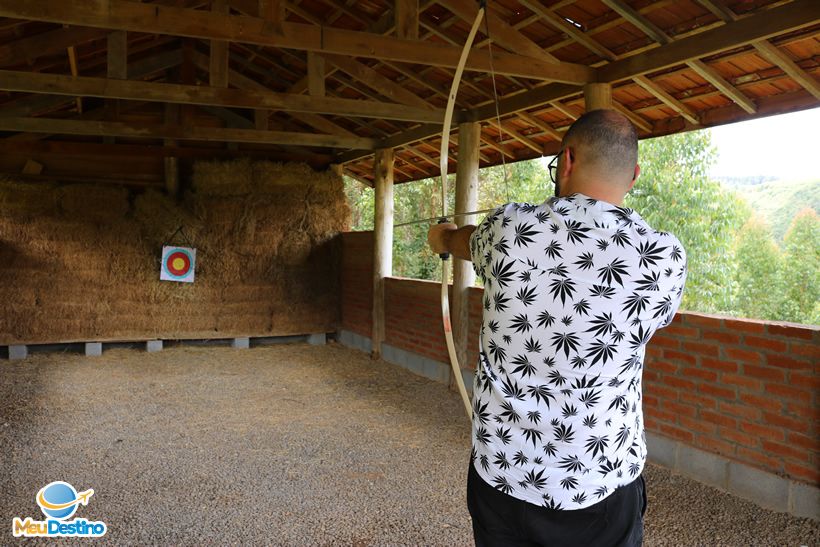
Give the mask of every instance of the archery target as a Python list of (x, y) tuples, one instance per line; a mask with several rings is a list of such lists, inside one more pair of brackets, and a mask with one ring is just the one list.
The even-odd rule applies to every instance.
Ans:
[(196, 249), (183, 247), (169, 246), (164, 246), (162, 253), (162, 262), (160, 278), (162, 280), (192, 283), (194, 281), (195, 267)]

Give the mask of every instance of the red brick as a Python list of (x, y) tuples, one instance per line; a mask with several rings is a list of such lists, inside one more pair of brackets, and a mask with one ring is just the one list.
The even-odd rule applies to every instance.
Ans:
[(790, 432), (787, 437), (789, 443), (804, 449), (816, 452), (820, 451), (820, 439), (816, 436), (805, 435), (798, 433)]
[(806, 419), (817, 420), (818, 412), (817, 408), (813, 406), (804, 404), (799, 404), (792, 402), (788, 402), (786, 405), (786, 414)]
[(666, 361), (660, 360), (656, 360), (651, 363), (651, 368), (663, 373), (668, 374), (672, 374), (676, 373), (678, 369), (678, 365)]
[(730, 428), (736, 427), (737, 422), (735, 418), (730, 417), (716, 412), (702, 409), (700, 412), (700, 418), (711, 423)]
[(771, 366), (785, 369), (796, 370), (809, 371), (813, 369), (813, 365), (810, 359), (806, 359), (800, 358), (796, 359), (790, 356), (782, 354), (766, 354), (767, 363)]
[(785, 433), (783, 429), (779, 427), (775, 427), (747, 422), (740, 422), (740, 429), (745, 432), (759, 437), (763, 440), (780, 441), (780, 442), (785, 441)]
[(753, 421), (760, 419), (761, 415), (760, 409), (746, 405), (720, 401), (718, 407), (720, 412)]
[(759, 468), (778, 473), (783, 469), (783, 463), (781, 459), (765, 454), (758, 449), (750, 449), (742, 446), (738, 446), (737, 451), (737, 457), (747, 462), (752, 463)]
[(742, 375), (722, 373), (721, 375), (721, 379), (724, 384), (729, 384), (734, 385), (755, 391), (760, 391), (762, 388), (761, 381)]
[(728, 332), (711, 331), (707, 331), (703, 333), (703, 339), (706, 340), (718, 342), (722, 344), (732, 344), (736, 345), (740, 343), (740, 335), (736, 333)]
[(700, 408), (714, 409), (717, 408), (717, 403), (715, 399), (691, 392), (681, 392), (679, 395), (680, 400), (683, 402), (694, 405)]
[(679, 325), (672, 324), (664, 329), (663, 334), (687, 339), (696, 339), (700, 337), (700, 330), (696, 328)]
[(666, 424), (659, 424), (660, 432), (669, 437), (686, 442), (690, 443), (694, 440), (694, 435), (690, 432), (678, 427)]
[(685, 367), (681, 372), (684, 377), (695, 378), (702, 380), (716, 382), (718, 377), (717, 373), (713, 371), (699, 368), (689, 367)]
[(698, 386), (698, 390), (702, 393), (716, 397), (731, 400), (736, 400), (735, 390), (724, 387), (707, 384), (703, 383)]
[(722, 323), (723, 319), (721, 317), (717, 317), (692, 313), (687, 313), (684, 317), (685, 323), (691, 325), (703, 327), (710, 329), (721, 329), (723, 325)]
[(687, 416), (691, 418), (695, 416), (697, 411), (695, 407), (677, 402), (673, 401), (664, 401), (661, 407), (665, 410), (676, 413), (679, 417), (679, 418)]
[(752, 347), (766, 349), (777, 352), (784, 352), (787, 348), (787, 343), (783, 340), (772, 338), (766, 338), (758, 336), (746, 335), (744, 339), (744, 344)]
[(763, 412), (763, 423), (764, 423), (779, 427), (790, 431), (802, 433), (807, 433), (811, 430), (811, 425), (808, 421), (789, 417), (779, 413)]
[(671, 412), (665, 411), (658, 408), (651, 409), (646, 409), (647, 415), (651, 416), (655, 419), (667, 422), (672, 424), (677, 423), (677, 415)]
[(808, 465), (802, 465), (786, 462), (785, 465), (785, 471), (788, 476), (816, 485), (820, 484), (820, 469), (814, 466)]
[(667, 359), (671, 359), (681, 361), (693, 365), (696, 363), (696, 358), (694, 355), (674, 350), (666, 349), (668, 350), (664, 350), (664, 357)]
[(766, 326), (764, 323), (755, 321), (748, 320), (728, 319), (724, 319), (724, 324), (727, 330), (748, 333), (762, 333), (766, 332)]
[(759, 395), (746, 393), (741, 393), (739, 396), (740, 400), (747, 404), (764, 410), (768, 410), (774, 412), (779, 412), (783, 409), (783, 404), (781, 401), (774, 398), (763, 395)]
[(728, 359), (754, 364), (763, 364), (763, 356), (760, 352), (746, 349), (728, 347), (723, 349)]
[(774, 335), (785, 336), (791, 338), (799, 338), (809, 340), (813, 340), (813, 329), (807, 327), (787, 326), (784, 325), (768, 324), (768, 332)]
[(810, 461), (810, 451), (800, 448), (764, 439), (763, 438), (761, 443), (764, 450), (771, 453), (776, 454), (802, 462), (806, 462)]
[(725, 372), (738, 372), (738, 365), (735, 363), (722, 360), (703, 357), (701, 360), (701, 365), (704, 367)]
[(642, 400), (644, 407), (659, 407), (659, 399), (653, 396), (644, 394)]
[(678, 400), (678, 393), (677, 391), (661, 385), (654, 385), (647, 386), (645, 390), (646, 392), (656, 396), (662, 400)]
[(702, 448), (711, 452), (732, 457), (735, 453), (736, 448), (734, 444), (721, 440), (713, 438), (709, 436), (702, 435), (697, 438), (696, 445), (697, 443), (698, 448)]
[(807, 344), (792, 341), (789, 346), (789, 353), (796, 355), (812, 358), (816, 360), (820, 360), (820, 344)]
[(663, 355), (663, 350), (656, 346), (650, 346), (646, 348), (645, 354), (646, 360), (654, 362), (660, 359)]
[(696, 384), (690, 380), (686, 380), (677, 376), (666, 376), (661, 380), (666, 384), (675, 388), (683, 390), (693, 390), (696, 388)]
[(683, 346), (684, 350), (690, 352), (695, 353), (699, 355), (717, 358), (719, 355), (719, 346), (715, 344), (710, 344), (692, 341), (684, 341)]
[(680, 340), (672, 337), (655, 335), (651, 340), (648, 345), (648, 349), (655, 347), (668, 348), (672, 349), (676, 349), (680, 348)]
[(719, 433), (720, 437), (727, 440), (743, 446), (754, 448), (760, 446), (760, 441), (759, 437), (755, 435), (751, 435), (741, 432), (734, 428), (719, 428)]
[(744, 373), (749, 376), (775, 382), (785, 382), (786, 379), (784, 371), (771, 367), (767, 367), (744, 364), (743, 369)]
[(643, 377), (644, 385), (657, 381), (659, 377), (658, 373), (653, 370), (644, 369), (643, 373)]
[(679, 420), (681, 426), (687, 430), (695, 433), (706, 434), (714, 434), (717, 430), (717, 425), (697, 419), (695, 419), (685, 416), (681, 416)]
[(767, 384), (765, 387), (765, 391), (793, 401), (798, 401), (807, 402), (811, 400), (811, 391), (806, 389), (801, 389), (789, 386), (778, 384)]
[(812, 373), (806, 373), (793, 371), (789, 373), (790, 384), (799, 387), (808, 388), (815, 391), (820, 391), (820, 375)]

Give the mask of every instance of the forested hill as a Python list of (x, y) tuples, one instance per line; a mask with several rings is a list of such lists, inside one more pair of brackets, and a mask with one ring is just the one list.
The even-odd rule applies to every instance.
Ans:
[(756, 214), (760, 215), (769, 225), (773, 236), (777, 241), (781, 242), (795, 215), (801, 210), (807, 207), (813, 208), (816, 212), (820, 212), (820, 178), (796, 181), (784, 180), (774, 180), (770, 177), (717, 177), (722, 185), (735, 191), (745, 199)]

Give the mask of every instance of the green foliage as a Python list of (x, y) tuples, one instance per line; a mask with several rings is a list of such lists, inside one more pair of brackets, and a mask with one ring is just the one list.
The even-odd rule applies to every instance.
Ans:
[(771, 228), (773, 236), (778, 243), (782, 243), (785, 234), (796, 214), (805, 207), (810, 207), (816, 211), (820, 210), (820, 179), (811, 180), (782, 180), (766, 181), (737, 188), (738, 192), (754, 210), (756, 214), (766, 219)]
[[(708, 173), (717, 156), (708, 132), (702, 130), (642, 141), (640, 145), (641, 177), (623, 204), (636, 210), (653, 228), (674, 233), (686, 248), (689, 272), (682, 309), (766, 319), (820, 324), (820, 221), (815, 211), (819, 206), (818, 182), (779, 186), (767, 181), (734, 186), (737, 192), (709, 179)], [(479, 173), (479, 209), (488, 209), (510, 201), (540, 203), (552, 196), (554, 191), (544, 160), (540, 159), (481, 169)], [(424, 279), (439, 279), (441, 262), (427, 248), (426, 235), (430, 223), (394, 228), (393, 275)], [(433, 217), (441, 212), (440, 180), (436, 178), (398, 185), (394, 189), (395, 223)], [(352, 230), (373, 230), (374, 191), (348, 178), (345, 189), (352, 211)], [(766, 207), (779, 212), (777, 219), (789, 227), (782, 252), (765, 221)], [(451, 174), (448, 184), (448, 210), (453, 210), (455, 180)], [(809, 207), (795, 217), (795, 203)]]
[(820, 323), (818, 316), (818, 303), (820, 303), (820, 220), (814, 209), (806, 208), (795, 217), (784, 239), (784, 260), (782, 272), (782, 281), (784, 285), (783, 299), (779, 317), (787, 321)]
[(730, 313), (736, 291), (734, 249), (735, 234), (749, 216), (748, 210), (733, 192), (725, 191), (719, 183), (709, 180), (707, 173), (717, 157), (708, 132), (690, 132), (641, 141), (639, 159), (642, 169), (640, 178), (625, 200), (625, 205), (634, 209), (655, 229), (673, 233), (679, 238), (687, 253), (689, 273), (681, 309)]
[(783, 297), (783, 285), (780, 278), (781, 262), (781, 253), (770, 232), (769, 228), (757, 219), (753, 218), (745, 224), (739, 233), (736, 252), (737, 264), (737, 278), (738, 290), (735, 310), (741, 315), (749, 318), (774, 320), (779, 318), (779, 310)]

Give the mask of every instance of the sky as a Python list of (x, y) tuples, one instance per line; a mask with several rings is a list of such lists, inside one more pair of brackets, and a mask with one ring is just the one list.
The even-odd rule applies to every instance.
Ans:
[(820, 107), (815, 109), (770, 117), (711, 128), (712, 140), (718, 151), (718, 160), (711, 172), (712, 176), (743, 176), (766, 175), (791, 180), (820, 179)]

